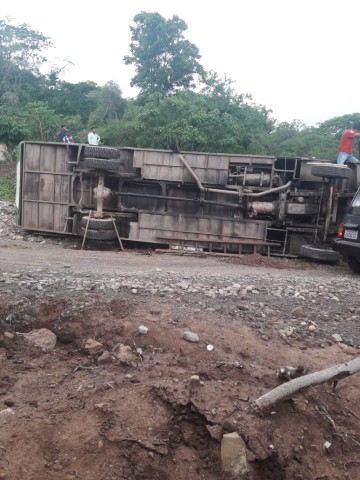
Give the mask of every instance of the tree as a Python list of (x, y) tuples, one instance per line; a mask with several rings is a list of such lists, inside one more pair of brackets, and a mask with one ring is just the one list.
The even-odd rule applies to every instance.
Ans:
[(65, 123), (61, 118), (61, 116), (57, 115), (54, 111), (50, 109), (46, 103), (42, 102), (32, 102), (27, 104), (24, 110), (23, 115), (24, 120), (28, 128), (28, 132), (29, 137), (24, 139), (30, 140), (47, 141), (55, 141), (54, 134), (58, 130), (61, 123)]
[(11, 116), (0, 114), (0, 143), (4, 143), (12, 149), (16, 145), (21, 141), (30, 136), (29, 130), (25, 120), (23, 119), (18, 119)]
[(308, 127), (296, 119), (291, 122), (284, 122), (277, 124), (270, 134), (265, 140), (266, 149), (266, 153), (270, 155), (294, 157), (314, 157), (320, 159), (334, 160), (336, 156), (336, 150), (338, 142), (337, 133), (331, 132), (326, 128), (316, 127)]
[(171, 95), (164, 96), (160, 93), (155, 93), (139, 100), (129, 102), (123, 118), (120, 122), (114, 122), (105, 127), (102, 133), (102, 137), (105, 142), (111, 144), (148, 148), (234, 153), (258, 153), (256, 149), (258, 144), (257, 135), (265, 135), (270, 128), (264, 111), (247, 104), (232, 105), (227, 98), (218, 98), (214, 101), (213, 97), (187, 90)]
[(40, 77), (40, 67), (46, 60), (42, 52), (51, 45), (50, 39), (38, 32), (30, 29), (28, 25), (24, 24), (17, 26), (11, 25), (6, 17), (5, 21), (0, 19), (0, 96), (9, 91), (16, 92), (20, 97), (23, 89), (26, 91), (30, 83), (36, 82), (36, 78)]
[(102, 89), (95, 82), (87, 81), (73, 84), (68, 82), (59, 82), (55, 88), (48, 88), (44, 90), (42, 100), (47, 101), (50, 107), (58, 113), (65, 116), (70, 116), (79, 115), (81, 118), (84, 125), (88, 122), (89, 114), (97, 107), (98, 101), (97, 95)]
[(89, 126), (99, 126), (114, 120), (119, 120), (123, 115), (125, 107), (125, 101), (122, 96), (122, 92), (117, 83), (109, 81), (102, 87), (100, 87), (95, 91), (90, 94), (90, 98), (94, 101), (95, 107), (91, 113), (88, 120)]
[(351, 128), (354, 123), (360, 121), (360, 113), (351, 113), (353, 114), (348, 114), (336, 117), (334, 117), (319, 124), (319, 130), (327, 134), (331, 135), (335, 135), (337, 139), (340, 139), (343, 131), (347, 128)]
[(196, 75), (203, 76), (204, 72), (198, 61), (200, 57), (198, 48), (193, 44), (184, 38), (183, 32), (187, 29), (187, 24), (176, 15), (167, 20), (158, 13), (142, 12), (134, 17), (135, 26), (130, 27), (131, 32), (130, 55), (124, 57), (125, 64), (135, 66), (136, 74), (131, 81), (131, 85), (139, 87), (142, 93), (148, 94), (159, 91), (163, 94), (194, 87)]

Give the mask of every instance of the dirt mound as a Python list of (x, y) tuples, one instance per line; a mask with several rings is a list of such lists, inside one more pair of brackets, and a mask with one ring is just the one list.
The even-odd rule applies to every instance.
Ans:
[[(213, 480), (229, 478), (221, 472), (220, 444), (223, 433), (238, 432), (245, 442), (249, 480), (321, 479), (338, 480), (358, 478), (360, 433), (359, 421), (358, 380), (355, 376), (342, 381), (334, 392), (331, 385), (320, 385), (281, 403), (261, 417), (250, 408), (254, 399), (279, 384), (275, 372), (277, 367), (288, 364), (303, 365), (313, 371), (344, 360), (344, 353), (335, 343), (318, 350), (308, 339), (307, 347), (300, 341), (288, 346), (270, 327), (259, 332), (240, 318), (212, 309), (204, 310), (186, 307), (174, 299), (154, 298), (127, 300), (116, 295), (109, 297), (98, 295), (85, 301), (80, 293), (64, 298), (51, 298), (35, 301), (5, 296), (0, 308), (1, 328), (0, 352), (2, 365), (0, 381), (1, 421), (0, 448), (0, 478), (11, 480), (85, 479)], [(56, 333), (58, 340), (54, 350), (42, 351), (30, 345), (22, 334), (35, 328), (47, 328)], [(109, 355), (90, 353), (84, 348), (88, 338), (97, 341)], [(187, 342), (181, 338), (185, 330), (196, 332), (200, 338), (199, 344)], [(200, 382), (195, 390), (190, 388), (190, 377), (198, 374)], [(139, 333), (140, 324), (149, 327), (146, 336)], [(15, 311), (15, 324), (7, 317)], [(206, 348), (209, 343), (215, 346), (211, 352)]]
[(331, 270), (338, 269), (342, 270), (347, 267), (341, 264), (336, 266), (332, 265), (326, 265), (326, 264), (314, 261), (296, 258), (277, 257), (262, 255), (258, 253), (254, 254), (244, 255), (240, 257), (232, 257), (222, 260), (224, 261), (233, 264), (252, 266), (259, 266), (280, 269), (308, 270), (309, 269), (320, 269), (322, 270), (327, 268)]

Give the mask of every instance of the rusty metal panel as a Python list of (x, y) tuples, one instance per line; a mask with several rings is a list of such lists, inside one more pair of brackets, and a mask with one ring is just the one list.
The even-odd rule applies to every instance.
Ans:
[(194, 240), (208, 242), (222, 242), (236, 240), (251, 239), (265, 241), (267, 222), (259, 220), (227, 219), (212, 217), (201, 217), (188, 215), (151, 213), (140, 213), (139, 215), (137, 228), (130, 231), (129, 239), (156, 242), (160, 242), (165, 239)]
[[(135, 150), (133, 162), (135, 168), (141, 168), (141, 174), (143, 179), (153, 179), (178, 182), (184, 183), (185, 182), (195, 183), (194, 179), (184, 166), (179, 157), (179, 154), (171, 152)], [(185, 153), (184, 157), (198, 177), (201, 183), (215, 185), (226, 185), (227, 181), (229, 161), (229, 156), (197, 153)]]
[(270, 156), (243, 155), (232, 155), (234, 156), (230, 156), (230, 164), (233, 165), (243, 165), (247, 166), (266, 165), (270, 166), (274, 164), (276, 160), (276, 157)]
[(301, 166), (300, 179), (303, 181), (308, 181), (320, 183), (322, 182), (322, 177), (317, 177), (311, 174), (311, 170), (314, 162), (308, 161), (310, 162), (304, 161), (301, 162)]
[(72, 152), (67, 146), (60, 144), (46, 144), (25, 142), (23, 146), (22, 183), (22, 205), (21, 226), (27, 229), (54, 232), (63, 232), (69, 207), (71, 200), (70, 190), (71, 180), (71, 174), (68, 162)]

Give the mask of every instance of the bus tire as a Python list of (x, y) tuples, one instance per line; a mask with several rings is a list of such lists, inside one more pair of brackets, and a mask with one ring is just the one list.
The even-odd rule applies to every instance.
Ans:
[(305, 258), (312, 259), (325, 262), (334, 264), (338, 262), (339, 258), (338, 253), (331, 249), (325, 248), (321, 248), (315, 247), (311, 245), (302, 245), (300, 248), (299, 256)]
[(117, 170), (119, 166), (119, 164), (118, 160), (109, 159), (95, 158), (84, 158), (84, 166), (87, 168), (97, 169), (104, 170)]
[[(103, 241), (108, 240), (112, 240), (116, 238), (117, 236), (115, 230), (102, 230), (88, 229), (86, 233), (86, 239), (93, 240)], [(81, 228), (81, 233), (82, 237), (85, 237), (85, 234), (86, 228)]]
[(335, 164), (328, 164), (324, 163), (324, 164), (313, 165), (311, 169), (311, 173), (313, 176), (320, 177), (344, 179), (351, 177), (351, 169), (345, 165)]
[(113, 148), (107, 147), (89, 146), (85, 146), (84, 149), (84, 156), (87, 157), (93, 157), (105, 159), (119, 159), (120, 157), (120, 150)]
[(97, 230), (113, 230), (114, 228), (113, 219), (111, 218), (94, 218), (87, 216), (83, 216), (81, 220), (81, 224), (83, 228), (87, 228), (85, 227), (88, 226), (88, 229)]

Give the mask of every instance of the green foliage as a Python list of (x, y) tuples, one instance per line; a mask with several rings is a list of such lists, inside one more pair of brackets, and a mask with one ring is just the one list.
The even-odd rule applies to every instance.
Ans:
[(29, 89), (33, 87), (37, 77), (40, 77), (40, 67), (46, 60), (42, 53), (42, 51), (51, 45), (50, 39), (38, 32), (30, 29), (28, 25), (24, 24), (19, 26), (15, 26), (8, 23), (8, 19), (0, 20), (0, 96), (9, 91), (15, 92), (20, 96)]
[(360, 121), (360, 113), (353, 113), (351, 114), (347, 114), (342, 116), (334, 117), (330, 119), (319, 124), (319, 131), (323, 132), (324, 134), (333, 135), (339, 140), (343, 131), (348, 128), (351, 128), (354, 123)]
[(11, 203), (15, 203), (16, 183), (16, 173), (15, 169), (11, 171), (2, 172), (0, 176), (0, 201), (6, 201)]
[(336, 156), (336, 151), (339, 139), (337, 133), (329, 133), (328, 128), (314, 127), (307, 127), (299, 121), (294, 120), (292, 123), (284, 122), (277, 125), (266, 139), (266, 147), (268, 155), (281, 156), (306, 157), (313, 157), (331, 160), (335, 160)]
[(26, 105), (23, 112), (23, 117), (28, 127), (29, 137), (23, 139), (28, 140), (51, 141), (55, 140), (54, 133), (58, 130), (61, 123), (65, 123), (60, 116), (48, 107), (47, 103), (41, 102), (33, 102)]
[(146, 148), (217, 152), (254, 152), (258, 134), (270, 129), (271, 125), (268, 121), (266, 113), (263, 109), (241, 103), (235, 104), (231, 98), (225, 97), (214, 102), (211, 97), (190, 91), (183, 91), (173, 95), (164, 96), (158, 93), (148, 96), (146, 101), (133, 102), (129, 104), (122, 120), (108, 125), (104, 130), (103, 138), (106, 143)]
[(5, 116), (0, 113), (0, 143), (3, 143), (11, 147), (13, 147), (25, 138), (29, 138), (30, 136), (29, 130), (28, 126), (23, 118), (19, 119), (12, 116)]
[(93, 126), (98, 126), (103, 125), (114, 120), (119, 120), (123, 115), (125, 107), (125, 101), (122, 97), (122, 92), (118, 85), (114, 82), (111, 81), (106, 83), (103, 87), (99, 88), (96, 92), (92, 92), (92, 97), (94, 101), (95, 107), (89, 116), (88, 123), (89, 129)]
[(164, 94), (194, 87), (196, 75), (203, 76), (204, 72), (202, 66), (197, 61), (200, 57), (198, 48), (193, 44), (184, 38), (183, 32), (187, 29), (186, 23), (176, 15), (167, 20), (158, 13), (142, 12), (134, 17), (135, 26), (130, 26), (131, 34), (130, 55), (124, 57), (125, 64), (134, 64), (136, 72), (130, 85), (139, 87), (142, 93), (147, 95), (156, 92), (160, 92)]
[(84, 124), (87, 122), (91, 112), (97, 108), (98, 101), (97, 96), (102, 89), (93, 82), (88, 81), (74, 84), (67, 82), (58, 82), (56, 87), (45, 89), (42, 96), (43, 100), (48, 102), (50, 108), (57, 112), (59, 114), (65, 116), (79, 116)]

